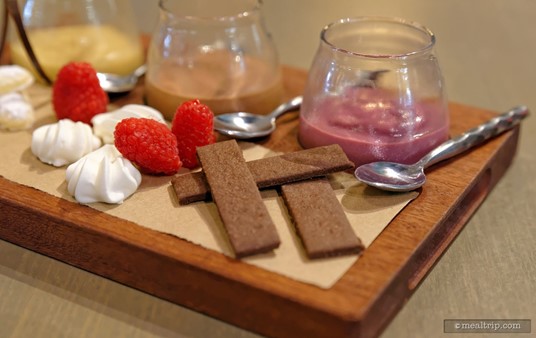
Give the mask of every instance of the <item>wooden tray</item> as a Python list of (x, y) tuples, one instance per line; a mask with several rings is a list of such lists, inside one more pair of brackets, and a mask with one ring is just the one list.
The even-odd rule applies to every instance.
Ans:
[[(515, 129), (464, 155), (438, 165), (428, 171), (428, 181), (418, 198), (408, 205), (389, 225), (342, 278), (330, 289), (326, 290), (286, 278), (179, 239), (50, 195), (38, 190), (0, 178), (0, 238), (167, 300), (190, 308), (252, 331), (271, 336), (306, 337), (372, 337), (378, 335), (404, 304), (427, 273), (447, 248), (510, 165), (516, 151), (519, 129)], [(278, 130), (269, 138), (258, 142), (276, 151), (289, 151), (299, 148), (296, 138), (297, 116), (297, 112), (280, 118)], [(457, 104), (451, 104), (451, 133), (456, 135), (492, 117), (495, 113)], [(307, 75), (304, 71), (286, 67), (283, 72), (288, 97), (301, 93)], [(142, 102), (143, 88), (141, 84), (131, 95), (116, 99), (117, 104)]]

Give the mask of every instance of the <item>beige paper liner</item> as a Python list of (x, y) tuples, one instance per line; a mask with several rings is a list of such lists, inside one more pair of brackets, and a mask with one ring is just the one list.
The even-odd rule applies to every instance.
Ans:
[[(200, 202), (185, 206), (179, 206), (169, 182), (171, 177), (158, 177), (144, 175), (141, 185), (137, 192), (120, 205), (110, 205), (102, 203), (89, 204), (91, 207), (151, 229), (171, 234), (210, 249), (232, 256), (232, 252), (226, 238), (216, 207), (213, 203)], [(243, 261), (302, 282), (310, 283), (322, 288), (330, 288), (354, 263), (359, 256), (350, 256), (312, 260), (307, 259), (291, 223), (282, 199), (275, 190), (266, 190), (261, 193), (281, 239), (281, 246), (272, 253), (247, 258)], [(348, 173), (339, 173), (330, 176), (330, 180), (355, 232), (367, 248), (390, 222), (410, 201), (419, 195), (415, 192), (397, 194), (382, 192), (371, 188), (367, 188)], [(30, 151), (32, 129), (18, 132), (10, 132), (0, 131), (0, 175), (9, 180), (41, 190), (55, 196), (74, 201), (67, 193), (65, 178), (65, 167), (57, 168), (41, 163)], [(34, 85), (27, 91), (36, 110), (36, 121), (33, 128), (56, 121), (50, 101), (51, 93), (50, 88), (38, 85)], [(251, 143), (241, 143), (246, 161), (274, 155), (269, 149)]]

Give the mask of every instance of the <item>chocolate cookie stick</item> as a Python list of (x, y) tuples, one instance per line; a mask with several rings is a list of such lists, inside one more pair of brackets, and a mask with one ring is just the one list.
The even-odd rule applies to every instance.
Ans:
[[(330, 145), (309, 149), (272, 157), (247, 162), (248, 167), (253, 176), (256, 183), (259, 188), (264, 188), (304, 179), (321, 176), (335, 172), (353, 168), (354, 164), (350, 161), (342, 150), (339, 145)], [(195, 172), (174, 177), (171, 182), (180, 204), (186, 204), (198, 201), (207, 200), (210, 196), (210, 190), (203, 172)]]
[(197, 155), (202, 166), (215, 203), (228, 235), (231, 244), (237, 258), (270, 251), (280, 245), (280, 240), (274, 224), (262, 199), (259, 191), (242, 155), (242, 151), (234, 139), (209, 145), (197, 149)]
[(358, 253), (364, 249), (362, 242), (355, 234), (345, 214), (343, 209), (327, 179), (322, 178), (282, 185), (282, 194), (299, 236), (302, 241), (304, 248), (309, 258), (318, 258)]

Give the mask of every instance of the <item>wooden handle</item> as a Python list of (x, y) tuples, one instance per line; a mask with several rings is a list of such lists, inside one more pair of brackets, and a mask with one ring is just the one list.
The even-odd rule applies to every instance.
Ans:
[(7, 5), (5, 5), (3, 11), (3, 15), (2, 13), (3, 18), (1, 30), (0, 35), (0, 58), (3, 54), (4, 48), (6, 42), (7, 28), (8, 13), (7, 9)]
[[(35, 54), (32, 48), (24, 27), (21, 16), (18, 6), (17, 0), (5, 0), (6, 19), (5, 22), (7, 22), (7, 13), (11, 14), (12, 19), (13, 18), (18, 31), (19, 35), (27, 53), (33, 65), (40, 76), (45, 80), (48, 85), (52, 84), (52, 82), (48, 76), (47, 76), (39, 63)], [(5, 35), (5, 31), (3, 34)]]

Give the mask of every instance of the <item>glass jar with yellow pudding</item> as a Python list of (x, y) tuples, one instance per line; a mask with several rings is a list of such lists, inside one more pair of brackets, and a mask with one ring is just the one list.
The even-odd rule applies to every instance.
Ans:
[[(129, 0), (86, 0), (82, 1), (60, 0), (25, 0), (22, 6), (21, 14), (24, 27), (30, 43), (39, 63), (48, 77), (53, 81), (61, 67), (70, 61), (83, 61), (91, 63), (97, 71), (125, 75), (131, 73), (144, 62), (144, 53), (131, 6)], [(10, 50), (12, 62), (33, 71), (35, 76), (39, 78), (25, 49), (17, 34), (12, 34), (10, 45)]]

